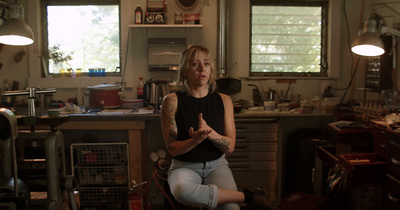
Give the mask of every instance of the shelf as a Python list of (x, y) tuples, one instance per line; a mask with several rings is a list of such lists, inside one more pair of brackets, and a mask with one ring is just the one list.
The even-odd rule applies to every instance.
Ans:
[(0, 0), (0, 7), (8, 7), (9, 6), (8, 3), (5, 2)]
[(204, 26), (201, 24), (180, 24), (182, 25), (174, 24), (134, 24), (132, 25), (128, 25), (129, 28), (201, 28)]

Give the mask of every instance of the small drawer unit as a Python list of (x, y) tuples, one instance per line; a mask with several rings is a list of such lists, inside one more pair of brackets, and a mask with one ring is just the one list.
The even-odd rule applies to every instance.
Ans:
[(128, 143), (79, 143), (77, 144), (71, 144), (71, 161), (73, 176), (79, 181), (79, 185), (78, 189), (80, 197), (81, 206), (94, 206), (125, 205), (129, 188), (129, 158)]
[(262, 187), (269, 190), (270, 197), (274, 202), (278, 202), (278, 179), (279, 175), (278, 164), (278, 119), (273, 118), (269, 119), (236, 119), (235, 123), (236, 127), (236, 140), (235, 151), (227, 157), (228, 161), (236, 182), (239, 188), (250, 187)]
[(388, 147), (388, 169), (386, 190), (385, 199), (386, 208), (384, 209), (391, 210), (396, 210), (400, 209), (400, 137), (396, 136), (392, 135), (394, 136), (391, 136), (390, 141)]

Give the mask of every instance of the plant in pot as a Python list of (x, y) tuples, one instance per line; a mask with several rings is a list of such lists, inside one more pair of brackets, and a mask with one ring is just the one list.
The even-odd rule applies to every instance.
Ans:
[(43, 53), (43, 58), (42, 62), (45, 64), (48, 63), (48, 65), (43, 65), (48, 68), (52, 67), (50, 71), (45, 71), (47, 75), (47, 72), (51, 72), (56, 74), (59, 76), (61, 72), (62, 68), (63, 69), (67, 70), (70, 65), (68, 61), (72, 60), (72, 56), (73, 52), (67, 53), (64, 51), (60, 49), (60, 45), (55, 45), (51, 47), (50, 46), (48, 50)]

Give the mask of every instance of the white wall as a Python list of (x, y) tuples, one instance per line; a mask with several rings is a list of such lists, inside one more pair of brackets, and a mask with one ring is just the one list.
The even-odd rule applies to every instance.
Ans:
[[(190, 44), (201, 44), (208, 47), (217, 59), (218, 15), (218, 0), (206, 0), (207, 5), (203, 9), (201, 16), (203, 28), (199, 29), (192, 29), (188, 32), (184, 29), (130, 29), (126, 26), (133, 23), (132, 11), (140, 4), (145, 10), (146, 0), (122, 0), (124, 7), (122, 11), (122, 65), (124, 65), (125, 49), (128, 47), (128, 60), (127, 67), (128, 76), (126, 80), (132, 88), (128, 89), (128, 97), (136, 97), (135, 88), (140, 75), (146, 80), (153, 78), (166, 78), (175, 79), (176, 72), (147, 71), (145, 33), (149, 38), (164, 37), (180, 38), (190, 34)], [(341, 31), (334, 36), (340, 36), (340, 56), (333, 58), (333, 62), (340, 62), (340, 77), (328, 80), (297, 80), (296, 84), (292, 85), (291, 94), (301, 94), (304, 99), (314, 96), (320, 96), (324, 88), (328, 85), (338, 88), (345, 88), (348, 84), (352, 68), (352, 56), (355, 60), (354, 55), (350, 53), (348, 46), (357, 35), (360, 22), (368, 18), (371, 10), (369, 6), (373, 3), (390, 2), (381, 0), (365, 0), (364, 8), (360, 8), (364, 0), (341, 0), (345, 7), (349, 24), (348, 31), (344, 11), (334, 17), (340, 19)], [(251, 99), (252, 89), (246, 85), (250, 83), (260, 85), (260, 81), (245, 81), (244, 77), (249, 72), (249, 54), (248, 41), (249, 26), (248, 15), (250, 10), (248, 1), (238, 0), (228, 0), (230, 19), (228, 33), (228, 56), (227, 67), (231, 67), (236, 61), (237, 65), (228, 70), (228, 75), (242, 78), (242, 92), (232, 96), (233, 101), (240, 99)], [(0, 71), (0, 87), (3, 88), (2, 80), (7, 79), (11, 82), (18, 81), (21, 89), (31, 84), (39, 84), (44, 87), (54, 84), (34, 77), (39, 73), (37, 45), (26, 47), (4, 46), (0, 52), (0, 62), (4, 65)], [(364, 99), (364, 91), (356, 89), (364, 87), (363, 58), (358, 66), (358, 72), (354, 81), (352, 88), (347, 95), (347, 99), (352, 98), (359, 101)], [(25, 7), (25, 18), (34, 31), (37, 44), (40, 32), (35, 15), (36, 10), (32, 8), (27, 9), (27, 0), (21, 2)], [(393, 23), (399, 23), (399, 15), (388, 9), (380, 7), (374, 7), (378, 13), (385, 17), (386, 22), (389, 27), (393, 27)], [(78, 89), (73, 87), (69, 88), (57, 88), (57, 92), (53, 97), (57, 100), (64, 100), (78, 96)], [(261, 81), (263, 88), (272, 88), (280, 90), (286, 90), (288, 84), (278, 84), (273, 80)], [(13, 57), (21, 50), (27, 52), (20, 63), (14, 62)], [(367, 100), (379, 99), (379, 94), (367, 93)], [(173, 21), (173, 8), (169, 7), (168, 21)], [(390, 4), (393, 9), (400, 11), (400, 4)], [(129, 46), (126, 46), (128, 29), (131, 33)], [(79, 82), (79, 86), (84, 89), (86, 85), (86, 80)], [(345, 91), (338, 91), (334, 93), (341, 97)], [(30, 5), (34, 2), (39, 0), (29, 0)], [(92, 83), (101, 82), (93, 79)]]

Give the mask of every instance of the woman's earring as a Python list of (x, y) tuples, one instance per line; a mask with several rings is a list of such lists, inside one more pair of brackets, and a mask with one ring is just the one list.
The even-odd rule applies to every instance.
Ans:
[(183, 83), (183, 87), (186, 91), (187, 90), (189, 89), (187, 84), (187, 80), (185, 79)]

